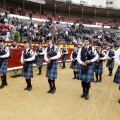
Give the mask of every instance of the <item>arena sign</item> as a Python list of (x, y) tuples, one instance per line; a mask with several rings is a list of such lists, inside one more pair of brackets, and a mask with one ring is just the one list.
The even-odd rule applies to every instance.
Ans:
[(67, 29), (68, 27), (68, 25), (67, 24), (57, 23), (56, 22), (56, 27)]
[(39, 3), (41, 4), (45, 4), (45, 0), (27, 0), (27, 1)]

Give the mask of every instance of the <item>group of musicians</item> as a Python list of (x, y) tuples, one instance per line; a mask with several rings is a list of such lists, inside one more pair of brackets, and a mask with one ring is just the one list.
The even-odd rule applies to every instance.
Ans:
[[(118, 68), (114, 77), (114, 82), (118, 84), (120, 84), (120, 49), (114, 50), (114, 46), (110, 44), (110, 48), (107, 51), (102, 49), (102, 46), (100, 46), (96, 49), (90, 45), (90, 40), (88, 37), (84, 37), (84, 43), (82, 48), (80, 48), (76, 45), (75, 45), (70, 57), (72, 62), (71, 63), (70, 68), (73, 69), (74, 77), (73, 79), (81, 80), (81, 84), (83, 92), (81, 96), (82, 98), (89, 99), (89, 91), (91, 84), (91, 82), (101, 82), (102, 80), (103, 67), (103, 63), (107, 58), (107, 63), (106, 67), (108, 67), (109, 72), (108, 76), (112, 76), (112, 72), (114, 67), (114, 61), (117, 65), (118, 63)], [(47, 63), (46, 76), (48, 79), (48, 83), (50, 87), (50, 88), (47, 93), (51, 93), (51, 94), (55, 93), (56, 89), (55, 80), (56, 82), (57, 76), (58, 59), (62, 56), (63, 69), (65, 68), (66, 58), (69, 51), (68, 50), (66, 46), (64, 45), (62, 50), (56, 45), (53, 42), (51, 37), (48, 37), (47, 40), (48, 47), (44, 48), (42, 47), (42, 43), (39, 43), (39, 45), (35, 52), (30, 48), (30, 45), (28, 41), (24, 41), (24, 51), (22, 52), (21, 59), (21, 63), (23, 64), (22, 75), (24, 77), (27, 84), (26, 88), (23, 89), (26, 90), (31, 91), (32, 89), (31, 78), (33, 78), (33, 66), (32, 62), (35, 60), (39, 70), (38, 75), (42, 75), (43, 57)], [(7, 80), (6, 76), (7, 72), (8, 62), (7, 57), (8, 59), (10, 55), (10, 51), (9, 48), (5, 45), (5, 41), (2, 39), (0, 39), (0, 74), (2, 82), (0, 89), (4, 88), (7, 84)], [(94, 80), (94, 72), (95, 74), (96, 80)], [(119, 102), (120, 104), (120, 99)]]

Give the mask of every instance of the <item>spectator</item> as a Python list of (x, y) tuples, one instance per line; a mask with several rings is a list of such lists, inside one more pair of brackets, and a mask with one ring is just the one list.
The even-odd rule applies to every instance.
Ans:
[(10, 33), (6, 28), (6, 34), (5, 41), (9, 41), (10, 39)]
[(19, 41), (20, 39), (20, 33), (17, 29), (14, 35), (14, 41)]
[(61, 17), (59, 13), (58, 17), (58, 21), (60, 21)]
[(30, 21), (32, 21), (32, 12), (30, 12), (29, 15)]
[(11, 49), (15, 49), (19, 48), (19, 45), (15, 42), (13, 40), (13, 42), (10, 47)]

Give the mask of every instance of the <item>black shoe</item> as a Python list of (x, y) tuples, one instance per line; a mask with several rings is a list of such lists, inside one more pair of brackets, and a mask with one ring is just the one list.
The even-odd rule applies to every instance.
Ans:
[(32, 86), (30, 86), (29, 88), (28, 86), (28, 91), (31, 91), (32, 90)]
[(38, 73), (38, 75), (41, 75), (43, 73)]
[(52, 92), (52, 88), (48, 91), (47, 92), (47, 93), (51, 93)]
[(112, 74), (107, 75), (110, 76), (112, 76)]
[(9, 84), (5, 83), (4, 86), (7, 86)]
[(62, 67), (62, 69), (65, 69), (65, 67)]
[(84, 92), (81, 96), (81, 98), (84, 98), (85, 97), (85, 93)]
[(119, 98), (118, 103), (120, 103), (120, 99)]
[(112, 76), (112, 74), (111, 74), (108, 76)]
[(24, 90), (28, 90), (28, 85), (25, 89), (24, 87)]
[(99, 81), (97, 80), (94, 82), (97, 83)]
[(85, 94), (85, 99), (88, 100), (89, 98), (89, 94), (87, 94), (86, 96)]
[(5, 85), (1, 84), (0, 89), (4, 88)]
[(56, 90), (56, 88), (53, 88), (51, 92), (51, 94), (54, 94)]
[(77, 77), (72, 78), (75, 79), (77, 79)]

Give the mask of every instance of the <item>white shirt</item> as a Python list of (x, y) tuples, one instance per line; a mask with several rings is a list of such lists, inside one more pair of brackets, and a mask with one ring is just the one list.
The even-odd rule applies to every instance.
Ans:
[[(92, 60), (91, 58), (91, 62), (95, 62), (98, 58), (98, 55), (95, 49), (92, 47), (92, 52), (93, 52), (95, 56)], [(82, 60), (81, 62), (81, 47), (78, 52), (77, 59), (77, 60), (79, 63), (80, 64), (84, 63), (83, 62)]]
[(119, 65), (120, 67), (120, 47), (115, 53), (115, 58), (114, 56), (115, 62), (115, 63)]
[[(30, 49), (30, 53), (32, 56), (32, 57), (24, 60), (28, 61), (33, 61), (35, 59), (35, 55), (33, 51), (34, 50), (31, 50), (32, 49), (28, 48), (26, 50), (27, 53), (28, 51)], [(24, 51), (23, 50), (21, 57), (21, 63), (23, 63), (23, 55)]]

